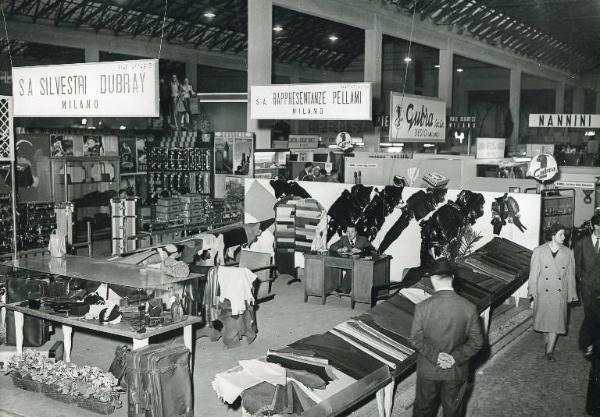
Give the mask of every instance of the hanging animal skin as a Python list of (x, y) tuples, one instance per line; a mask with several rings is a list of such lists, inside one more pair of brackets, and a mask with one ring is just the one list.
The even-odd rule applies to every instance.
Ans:
[(492, 205), (492, 217), (493, 233), (497, 235), (499, 234), (503, 226), (507, 224), (507, 222), (512, 223), (522, 232), (527, 229), (526, 226), (521, 223), (519, 206), (517, 201), (512, 196), (508, 196), (506, 192), (503, 196), (496, 198)]
[(405, 206), (402, 210), (402, 214), (396, 222), (389, 230), (384, 237), (378, 249), (379, 253), (384, 253), (389, 247), (400, 235), (408, 226), (410, 222), (413, 218), (419, 221), (435, 209), (437, 205), (444, 201), (448, 189), (442, 188), (430, 189), (426, 191), (420, 190), (408, 198)]
[(270, 183), (275, 193), (275, 197), (278, 199), (283, 196), (287, 196), (291, 197), (294, 196), (302, 198), (311, 198), (310, 194), (302, 187), (294, 181), (289, 181), (279, 179), (275, 180), (271, 180)]
[(367, 237), (372, 241), (380, 230), (386, 218), (402, 200), (402, 196), (403, 186), (393, 186), (385, 186), (382, 191), (375, 190), (375, 195), (366, 207), (356, 224), (358, 234)]
[(336, 232), (340, 237), (348, 225), (355, 225), (362, 214), (364, 209), (370, 201), (370, 197), (373, 187), (357, 184), (352, 187), (350, 191), (344, 190), (340, 196), (331, 206), (327, 212), (330, 218), (328, 223), (327, 242), (331, 239)]
[(468, 224), (473, 226), (477, 219), (483, 216), (483, 208), (485, 200), (482, 194), (472, 192), (468, 190), (464, 190), (460, 192), (455, 201), (449, 201), (435, 212), (428, 219), (421, 222), (421, 265), (427, 265), (434, 260), (432, 253), (437, 257), (441, 254), (444, 248), (454, 239), (459, 235), (460, 228)]

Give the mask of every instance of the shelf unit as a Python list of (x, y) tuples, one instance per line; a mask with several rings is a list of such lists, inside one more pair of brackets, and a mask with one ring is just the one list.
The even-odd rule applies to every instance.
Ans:
[[(54, 202), (63, 202), (70, 201), (75, 204), (75, 222), (82, 225), (85, 218), (95, 218), (99, 213), (104, 214), (107, 219), (107, 224), (96, 224), (95, 230), (110, 227), (109, 193), (113, 196), (118, 194), (120, 173), (118, 156), (86, 156), (80, 157), (66, 156), (50, 158), (52, 195)], [(85, 231), (85, 227), (76, 227), (76, 230), (80, 229)], [(95, 199), (86, 196), (95, 195)], [(101, 198), (103, 194), (108, 198)]]
[(559, 223), (568, 228), (572, 228), (574, 225), (575, 201), (575, 189), (558, 188), (556, 189), (542, 190), (541, 237), (540, 241), (544, 242), (544, 231), (555, 223)]
[(197, 142), (192, 146), (155, 146), (148, 149), (148, 161), (147, 166), (148, 188), (149, 194), (163, 190), (176, 191), (182, 188), (186, 188), (192, 193), (210, 196), (213, 195), (214, 183), (212, 142)]

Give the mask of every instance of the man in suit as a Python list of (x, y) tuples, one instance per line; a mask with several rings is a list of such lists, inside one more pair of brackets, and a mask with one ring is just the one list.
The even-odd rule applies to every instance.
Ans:
[[(371, 247), (371, 243), (366, 237), (358, 235), (355, 226), (349, 225), (346, 230), (346, 234), (342, 236), (339, 240), (333, 243), (330, 247), (330, 251), (335, 251), (341, 254), (359, 254)], [(344, 293), (350, 293), (352, 280), (352, 271), (345, 271), (341, 279), (338, 291)]]
[(453, 266), (445, 257), (435, 260), (426, 274), (431, 277), (434, 294), (426, 300), (416, 305), (411, 331), (411, 342), (418, 352), (416, 396), (413, 408), (413, 417), (435, 417), (441, 401), (444, 417), (457, 417), (462, 415), (466, 391), (469, 367), (468, 362), (483, 346), (483, 336), (476, 308), (473, 304), (455, 293), (453, 289)]
[(298, 181), (313, 181), (312, 170), (313, 170), (313, 166), (312, 162), (306, 162), (303, 171), (301, 171), (297, 178)]
[(595, 296), (600, 295), (600, 214), (596, 213), (590, 220), (594, 229), (592, 235), (584, 238), (576, 242), (574, 249), (575, 263), (575, 271), (580, 287), (582, 302), (584, 309), (585, 315), (588, 316), (590, 312), (592, 302)]

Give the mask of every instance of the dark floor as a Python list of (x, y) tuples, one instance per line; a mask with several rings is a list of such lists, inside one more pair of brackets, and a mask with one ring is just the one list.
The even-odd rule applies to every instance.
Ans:
[[(577, 334), (582, 318), (581, 306), (572, 310), (570, 335), (559, 338), (556, 354), (557, 362), (549, 363), (543, 357), (543, 336), (529, 329), (478, 369), (473, 394), (468, 407), (467, 417), (499, 417), (503, 416), (554, 417), (585, 416), (584, 405), (589, 366), (577, 348)], [(301, 282), (286, 286), (286, 278), (282, 277), (273, 284), (275, 299), (261, 305), (258, 313), (259, 337), (249, 346), (244, 339), (239, 347), (227, 350), (221, 342), (211, 342), (206, 338), (197, 339), (195, 347), (194, 384), (196, 415), (205, 417), (240, 416), (241, 412), (224, 405), (216, 396), (210, 384), (215, 374), (235, 366), (240, 359), (251, 359), (264, 355), (267, 349), (279, 347), (305, 336), (326, 330), (368, 307), (359, 303), (354, 311), (349, 308), (349, 300), (330, 296), (323, 307), (317, 298), (311, 297), (307, 303), (302, 303), (303, 289)], [(7, 376), (0, 375), (0, 417), (59, 417), (76, 416), (91, 417), (97, 415), (75, 407), (61, 404), (38, 394), (31, 393), (15, 388)], [(72, 360), (76, 363), (96, 365), (106, 369), (113, 357), (115, 347), (127, 341), (121, 339), (107, 338), (75, 330), (74, 334)], [(397, 392), (393, 416), (406, 417), (411, 415), (411, 400)], [(351, 414), (358, 417), (377, 416), (376, 401), (372, 400)], [(126, 417), (126, 409), (119, 409), (113, 415), (117, 417)], [(59, 329), (53, 340), (61, 339), (62, 335)], [(0, 346), (0, 351), (11, 350), (6, 346)]]

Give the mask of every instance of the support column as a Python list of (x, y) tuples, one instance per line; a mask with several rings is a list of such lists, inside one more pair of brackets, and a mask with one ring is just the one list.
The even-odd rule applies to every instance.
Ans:
[(515, 150), (519, 141), (520, 127), (520, 110), (521, 88), (521, 84), (522, 72), (521, 68), (511, 68), (510, 75), (509, 109), (511, 113), (513, 124), (513, 131), (508, 144), (507, 145), (510, 150)]
[(270, 148), (271, 144), (270, 129), (259, 128), (259, 120), (254, 120), (250, 118), (250, 87), (253, 85), (271, 85), (272, 70), (272, 0), (248, 0), (248, 42), (247, 59), (248, 63), (247, 74), (248, 95), (249, 103), (247, 109), (247, 131), (256, 133), (256, 148)]
[(190, 82), (195, 92), (198, 87), (198, 79), (197, 63), (195, 62), (186, 62), (185, 65), (185, 77), (189, 79)]
[[(364, 71), (364, 81), (372, 83), (371, 89), (372, 93), (372, 115), (374, 120), (382, 112), (385, 107), (382, 101), (382, 35), (381, 24), (378, 17), (375, 15), (373, 28), (365, 30), (365, 48)], [(378, 151), (381, 137), (381, 127), (376, 125), (373, 132), (365, 132), (363, 139), (366, 146), (370, 151)]]
[(99, 54), (99, 50), (98, 48), (90, 47), (86, 47), (85, 50), (85, 62), (98, 62), (100, 61)]
[(596, 114), (600, 113), (600, 90), (595, 90), (596, 94), (595, 107), (595, 112)]
[(583, 87), (574, 87), (573, 100), (573, 113), (578, 114), (584, 113), (584, 100), (585, 92)]
[(564, 103), (565, 89), (565, 83), (563, 82), (559, 82), (555, 90), (555, 113), (559, 114), (564, 113), (564, 107), (565, 101)]
[(438, 97), (446, 102), (447, 113), (449, 114), (452, 112), (448, 111), (452, 108), (453, 80), (453, 52), (451, 48), (447, 49), (440, 49), (439, 54), (438, 83)]

